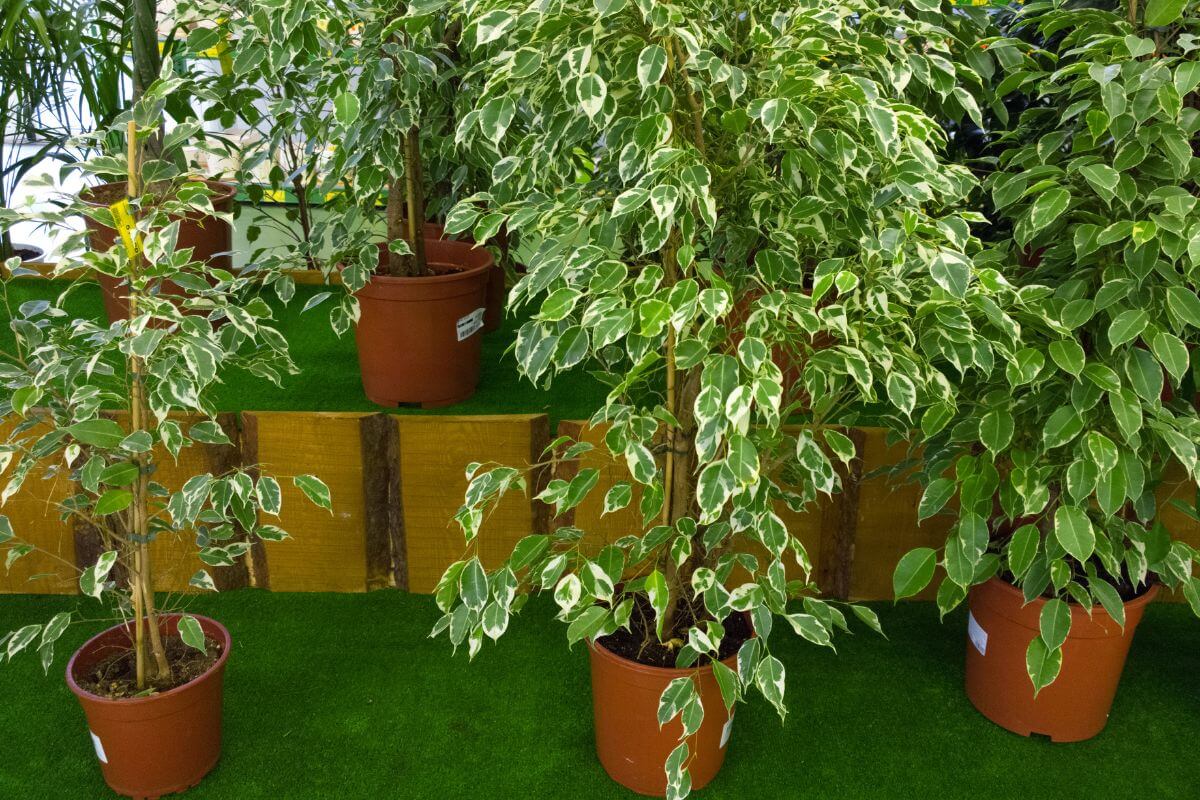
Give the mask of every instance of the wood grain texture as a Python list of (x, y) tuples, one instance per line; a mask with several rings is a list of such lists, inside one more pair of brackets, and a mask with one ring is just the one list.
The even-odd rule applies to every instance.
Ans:
[[(78, 592), (78, 572), (76, 568), (74, 525), (61, 519), (60, 505), (74, 491), (66, 469), (55, 469), (52, 462), (47, 461), (34, 466), (20, 490), (0, 508), (0, 514), (7, 516), (16, 538), (38, 549), (16, 560), (9, 570), (0, 569), (0, 593), (74, 594)], [(6, 436), (15, 425), (14, 421), (7, 419), (0, 423), (0, 431)], [(0, 482), (0, 486), (5, 485), (12, 472), (12, 466)], [(35, 428), (29, 435), (37, 436), (42, 432)], [(0, 556), (6, 555), (8, 547), (0, 548)]]
[[(215, 476), (221, 476), (242, 468), (248, 463), (244, 458), (243, 447), (243, 433), (237, 414), (225, 413), (217, 416), (216, 420), (230, 441), (227, 445), (205, 445), (210, 469)], [(246, 555), (231, 566), (213, 567), (209, 571), (219, 592), (240, 588), (245, 588), (250, 585), (248, 562), (250, 554)], [(252, 533), (244, 529), (240, 523), (235, 523), (236, 534), (234, 541), (246, 541)]]
[[(585, 552), (593, 553), (620, 537), (644, 531), (639, 507), (642, 495), (640, 484), (633, 481), (624, 460), (613, 461), (604, 443), (604, 437), (608, 429), (607, 425), (589, 426), (584, 421), (560, 421), (557, 431), (558, 436), (569, 435), (575, 440), (592, 444), (594, 448), (572, 461), (556, 461), (554, 477), (570, 481), (581, 469), (593, 468), (599, 471), (598, 483), (584, 500), (573, 510), (552, 520), (552, 527), (572, 525), (585, 532), (584, 543)], [(604, 498), (609, 489), (621, 481), (629, 482), (632, 487), (632, 499), (627, 507), (604, 515)]]
[(535, 465), (529, 478), (531, 511), (532, 517), (532, 531), (536, 533), (547, 533), (551, 530), (550, 519), (552, 510), (550, 506), (534, 498), (544, 490), (552, 478), (553, 473), (552, 454), (546, 451), (551, 442), (549, 418), (545, 415), (538, 415), (530, 420), (530, 463)]
[[(446, 567), (466, 554), (463, 538), (453, 517), (462, 503), (467, 483), (465, 468), (471, 462), (496, 463), (523, 469), (530, 467), (532, 421), (537, 415), (459, 416), (398, 416), (400, 435), (401, 490), (407, 546), (410, 591), (432, 592)], [(505, 560), (518, 540), (533, 532), (535, 523), (529, 497), (513, 490), (486, 517), (477, 542), (478, 554), (486, 567), (493, 568)]]
[[(883, 475), (865, 478), (860, 485), (858, 521), (855, 539), (855, 557), (852, 570), (850, 593), (851, 599), (874, 600), (889, 600), (893, 598), (892, 575), (896, 564), (905, 553), (918, 546), (942, 547), (954, 520), (949, 514), (939, 515), (918, 524), (916, 511), (922, 492), (920, 485), (912, 483), (898, 483)], [(864, 476), (884, 466), (898, 464), (907, 456), (907, 446), (903, 443), (888, 445), (884, 428), (864, 428), (863, 456)], [(923, 600), (933, 600), (941, 575), (940, 571), (929, 588), (916, 597)]]
[(399, 428), (394, 417), (387, 414), (376, 414), (362, 417), (359, 422), (362, 457), (367, 585), (369, 590), (393, 586), (405, 590), (409, 588), (407, 554), (399, 466)]
[[(253, 417), (257, 426), (258, 458), (261, 470), (278, 478), (283, 490), (283, 506), (278, 524), (293, 537), (287, 541), (264, 543), (272, 590), (285, 591), (365, 592), (367, 585), (366, 562), (366, 537), (362, 467), (363, 463), (358, 413), (256, 412), (243, 415)], [(292, 482), (294, 475), (313, 474), (325, 482), (331, 491), (333, 514), (312, 504)]]
[(859, 506), (866, 435), (862, 429), (851, 429), (844, 431), (854, 444), (856, 456), (848, 467), (840, 462), (835, 464), (841, 483), (841, 490), (831, 498), (825, 499), (826, 507), (822, 516), (821, 539), (821, 549), (818, 564), (818, 582), (824, 594), (839, 599), (847, 599), (850, 595), (851, 579), (856, 552), (856, 536), (860, 511)]

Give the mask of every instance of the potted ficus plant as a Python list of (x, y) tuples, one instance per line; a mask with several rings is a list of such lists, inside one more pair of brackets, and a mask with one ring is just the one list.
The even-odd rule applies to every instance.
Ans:
[(382, 243), (374, 226), (346, 226), (347, 236), (342, 245), (341, 279), (349, 293), (345, 304), (354, 308), (355, 333), (364, 388), (369, 399), (382, 405), (418, 404), (426, 408), (448, 405), (469, 397), (477, 385), (487, 287), (495, 268), (490, 251), (471, 242), (443, 238), (441, 228), (427, 226), (423, 141), (454, 137), (449, 77), (457, 70), (449, 55), (452, 32), (447, 15), (434, 4), (384, 3), (362, 8), (361, 40), (356, 51), (364, 68), (354, 90), (334, 98), (334, 111), (340, 123), (339, 145), (330, 166), (330, 180), (341, 180), (348, 186), (344, 197), (356, 220), (373, 213), (386, 195), (385, 226)]
[(337, 216), (319, 213), (326, 194), (323, 188), (330, 152), (336, 148), (338, 118), (332, 111), (332, 99), (346, 91), (358, 66), (353, 63), (356, 17), (350, 4), (339, 3), (284, 2), (264, 4), (250, 0), (185, 0), (177, 5), (176, 15), (188, 27), (187, 48), (196, 57), (218, 52), (220, 68), (204, 80), (205, 117), (230, 132), (231, 146), (238, 158), (237, 180), (259, 213), (245, 231), (254, 247), (246, 259), (249, 264), (287, 265), (294, 269), (317, 268), (331, 240), (337, 239)]
[[(680, 797), (712, 780), (723, 760), (736, 704), (756, 690), (784, 715), (785, 664), (771, 652), (780, 623), (814, 644), (828, 647), (851, 613), (878, 630), (872, 610), (820, 595), (806, 548), (784, 523), (782, 504), (800, 512), (818, 496), (838, 490), (839, 467), (859, 457), (846, 430), (870, 405), (878, 421), (905, 436), (922, 408), (947, 402), (953, 375), (990, 366), (1002, 308), (1012, 293), (997, 273), (971, 265), (978, 243), (955, 206), (974, 183), (968, 171), (937, 158), (945, 142), (938, 124), (893, 92), (892, 58), (912, 65), (913, 86), (932, 80), (929, 59), (947, 63), (926, 23), (886, 4), (798, 8), (749, 1), (735, 14), (702, 4), (572, 1), (536, 10), (507, 0), (484, 0), (457, 17), (481, 90), (458, 132), (465, 145), (494, 160), (493, 187), (456, 205), (446, 219), (449, 234), (504, 222), (529, 244), (528, 271), (512, 289), (509, 305), (533, 311), (516, 336), (515, 353), (522, 374), (538, 384), (585, 364), (611, 388), (589, 424), (603, 427), (602, 452), (631, 472), (602, 499), (606, 513), (636, 504), (643, 525), (604, 547), (595, 546), (574, 526), (523, 538), (506, 561), (486, 568), (479, 555), (489, 509), (506, 491), (531, 487), (517, 466), (470, 464), (465, 502), (457, 515), (468, 548), (439, 581), (437, 603), (445, 613), (433, 630), (476, 655), (486, 638), (498, 639), (531, 593), (552, 593), (571, 644), (585, 642), (590, 654), (597, 751), (612, 778), (641, 793)], [(537, 497), (560, 515), (576, 507), (598, 485), (598, 470), (584, 467), (539, 489)], [(593, 446), (560, 438), (545, 457), (566, 464)], [(790, 354), (794, 382), (771, 356), (779, 348)], [(508, 121), (529, 111), (517, 130)]]
[[(232, 226), (229, 216), (235, 201), (236, 185), (217, 181), (206, 181), (212, 213), (206, 211), (179, 218), (179, 246), (191, 249), (196, 258), (224, 271), (232, 267)], [(129, 4), (129, 29), (131, 57), (132, 98), (135, 102), (144, 95), (148, 87), (163, 77), (175, 81), (170, 63), (164, 65), (159, 45), (157, 0), (132, 0)], [(105, 182), (86, 187), (80, 194), (81, 201), (101, 212), (85, 216), (91, 246), (98, 251), (108, 250), (119, 239), (117, 227), (103, 212), (124, 197), (127, 188), (116, 157), (106, 168), (97, 160), (91, 174)], [(146, 192), (163, 191), (170, 187), (176, 174), (187, 171), (181, 142), (193, 142), (201, 126), (194, 120), (179, 126), (170, 133), (176, 141), (166, 142), (161, 126), (147, 121), (141, 122), (155, 133), (146, 141), (144, 165), (147, 171)], [(103, 272), (97, 272), (97, 279), (101, 287), (106, 313), (111, 321), (124, 319), (128, 314), (126, 285)], [(144, 110), (162, 115), (171, 95), (167, 92), (154, 107), (142, 104)], [(181, 295), (187, 292), (186, 287), (165, 283), (159, 289), (168, 294)], [(95, 142), (96, 147), (103, 147), (101, 136)]]
[[(0, 403), (6, 422), (0, 461), (8, 478), (0, 496), (5, 502), (35, 475), (71, 480), (75, 492), (60, 503), (64, 522), (79, 520), (90, 529), (97, 558), (79, 574), (80, 592), (102, 602), (117, 624), (86, 642), (70, 659), (65, 680), (80, 702), (105, 779), (118, 794), (154, 798), (195, 785), (214, 765), (220, 754), (223, 671), (233, 643), (228, 630), (217, 621), (186, 612), (178, 597), (164, 605), (154, 591), (153, 543), (168, 536), (195, 539), (201, 564), (216, 568), (234, 566), (257, 540), (279, 540), (286, 532), (259, 519), (280, 513), (281, 493), (278, 481), (249, 464), (221, 474), (198, 474), (170, 489), (156, 481), (156, 467), (168, 455), (176, 460), (187, 447), (230, 444), (209, 398), (220, 376), (237, 367), (272, 381), (295, 369), (266, 303), (247, 280), (197, 260), (193, 249), (179, 246), (181, 219), (197, 214), (214, 215), (207, 185), (178, 175), (166, 180), (140, 150), (158, 138), (158, 108), (166, 93), (180, 87), (174, 80), (149, 85), (133, 110), (121, 118), (129, 146), (125, 159), (105, 156), (80, 166), (109, 172), (119, 159), (127, 168), (126, 195), (103, 211), (121, 230), (115, 246), (78, 254), (85, 233), (70, 235), (54, 275), (95, 272), (120, 278), (128, 287), (128, 317), (107, 327), (69, 317), (62, 307), (77, 285), (72, 283), (55, 302), (31, 301), (7, 310), (14, 345), (0, 357), (5, 383)], [(8, 633), (1, 640), (7, 659), (35, 649), (48, 670), (57, 640), (78, 615), (69, 611)], [(101, 214), (94, 206), (67, 197), (54, 213), (3, 213), (0, 226), (33, 221), (70, 228), (72, 218)], [(0, 516), (0, 536), (9, 564), (37, 549)], [(330, 508), (329, 490), (316, 477), (296, 476), (294, 482), (317, 505)], [(215, 590), (214, 574), (201, 567), (189, 581), (195, 590)], [(166, 297), (159, 289), (167, 281), (189, 288), (186, 298)], [(27, 271), (11, 258), (5, 280), (20, 280)], [(161, 140), (167, 149), (180, 143), (172, 130)]]
[(1186, 188), (1198, 177), (1193, 145), (1200, 121), (1195, 101), (1200, 74), (1191, 32), (1197, 18), (1180, 3), (1151, 2), (1145, 5), (1029, 3), (1018, 15), (1012, 34), (1043, 43), (1001, 84), (1002, 92), (1024, 92), (1034, 99), (1002, 144), (997, 170), (987, 179), (999, 222), (1008, 223), (1010, 239), (994, 242), (1024, 300), (1014, 314), (1016, 344), (1003, 350), (991, 376), (963, 384), (952, 409), (927, 441), (921, 518), (930, 517), (957, 496), (956, 523), (942, 552), (925, 547), (905, 555), (895, 573), (896, 596), (911, 595), (928, 585), (939, 562), (946, 572), (936, 596), (943, 614), (969, 598), (966, 688), (971, 701), (991, 720), (1020, 734), (1041, 733), (1061, 742), (1090, 738), (1104, 728), (1135, 628), (1160, 585), (1178, 589), (1200, 615), (1200, 581), (1193, 574), (1198, 550), (1174, 538), (1161, 519), (1158, 492), (1164, 481), (1199, 479), (1200, 422), (1193, 402), (1195, 347), (1200, 340), (1200, 255), (1193, 235), (1200, 221), (1196, 196)]

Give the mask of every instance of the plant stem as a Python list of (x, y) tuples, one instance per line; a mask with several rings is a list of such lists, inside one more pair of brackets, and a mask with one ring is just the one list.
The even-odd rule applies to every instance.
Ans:
[[(387, 238), (388, 243), (402, 239), (408, 241), (409, 237), (405, 215), (406, 204), (404, 186), (402, 180), (395, 180), (389, 188), (386, 210)], [(388, 275), (400, 277), (407, 275), (408, 262), (412, 259), (402, 254), (388, 250), (386, 261)]]
[[(132, 72), (133, 98), (135, 102), (142, 97), (150, 85), (158, 78), (162, 68), (162, 62), (159, 48), (157, 18), (157, 0), (130, 0), (132, 7), (131, 44), (133, 68)], [(154, 160), (161, 156), (162, 144), (161, 131), (147, 140), (145, 146), (145, 155)]]
[[(0, 232), (0, 263), (14, 256), (11, 235), (7, 228)], [(2, 180), (0, 183), (0, 208), (7, 208), (7, 200)], [(4, 143), (0, 140), (0, 164), (3, 164), (3, 151)], [(2, 135), (2, 129), (0, 129), (0, 135)]]
[[(664, 354), (666, 363), (666, 409), (678, 424), (668, 424), (666, 432), (666, 453), (664, 461), (664, 498), (662, 524), (674, 526), (683, 517), (696, 517), (696, 474), (698, 465), (695, 446), (696, 426), (694, 416), (694, 404), (699, 391), (700, 373), (694, 368), (680, 372), (675, 363), (673, 328), (668, 328)], [(673, 636), (679, 607), (687, 602), (694, 565), (692, 558), (679, 566), (673, 559), (668, 561), (664, 574), (674, 601), (668, 605), (663, 617), (663, 639), (670, 640)], [(681, 278), (677, 257), (680, 236), (677, 229), (673, 229), (661, 253), (667, 284), (672, 285)], [(701, 550), (697, 543), (692, 552), (697, 553)]]
[(405, 171), (408, 229), (407, 240), (413, 252), (413, 273), (418, 276), (426, 274), (427, 264), (424, 247), (423, 233), (424, 211), (424, 199), (422, 195), (422, 177), (418, 128), (415, 124), (408, 131), (405, 138)]
[[(131, 533), (135, 541), (135, 567), (131, 582), (137, 616), (136, 628), (138, 675), (138, 688), (143, 690), (145, 679), (145, 659), (142, 635), (143, 615), (149, 628), (149, 636), (156, 666), (156, 676), (159, 681), (169, 681), (171, 672), (162, 642), (154, 603), (149, 545), (148, 485), (149, 465), (146, 455), (137, 454), (132, 459), (138, 471), (133, 494)], [(141, 358), (131, 352), (129, 357), (130, 391), (130, 426), (132, 431), (142, 430), (149, 416), (144, 387), (144, 365)], [(138, 197), (140, 164), (136, 122), (130, 121), (128, 128), (128, 172), (127, 195), (131, 202)], [(140, 247), (129, 254), (129, 315), (130, 325), (137, 318), (141, 289), (137, 279), (141, 261)], [(130, 233), (136, 242), (137, 232)]]

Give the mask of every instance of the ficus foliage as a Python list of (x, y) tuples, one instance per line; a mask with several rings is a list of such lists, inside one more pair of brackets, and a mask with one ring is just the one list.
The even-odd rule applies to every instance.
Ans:
[[(169, 63), (163, 78), (151, 85), (113, 130), (95, 133), (97, 139), (120, 137), (132, 125), (138, 141), (133, 149), (134, 196), (122, 191), (96, 205), (65, 194), (47, 208), (0, 212), (0, 229), (24, 221), (45, 224), (65, 233), (53, 276), (72, 279), (54, 301), (31, 300), (14, 307), (9, 298), (10, 283), (31, 274), (15, 259), (8, 261), (0, 295), (10, 319), (11, 348), (0, 354), (0, 411), (4, 418), (0, 455), (0, 506), (34, 479), (55, 478), (72, 489), (58, 505), (64, 523), (80, 520), (98, 530), (103, 548), (97, 560), (78, 575), (81, 593), (105, 602), (118, 621), (134, 619), (142, 608), (156, 637), (155, 612), (149, 544), (162, 537), (192, 539), (203, 566), (190, 580), (201, 591), (217, 588), (208, 568), (233, 565), (256, 540), (282, 540), (287, 534), (270, 520), (281, 512), (280, 481), (251, 465), (191, 476), (175, 489), (156, 481), (157, 466), (168, 458), (177, 461), (192, 447), (230, 443), (217, 418), (211, 392), (232, 369), (275, 383), (296, 371), (283, 336), (274, 325), (271, 306), (258, 296), (261, 273), (241, 275), (193, 260), (191, 249), (177, 246), (181, 218), (215, 214), (208, 187), (175, 167), (175, 153), (198, 134), (199, 122), (185, 119), (164, 131), (162, 158), (142, 158), (137, 152), (161, 133), (163, 104), (174, 93), (194, 91), (190, 80), (171, 74)], [(65, 306), (82, 282), (99, 274), (122, 279), (131, 317), (108, 324), (71, 316)], [(29, 624), (0, 638), (3, 659), (35, 648), (48, 669), (55, 643), (76, 615), (68, 610), (44, 624)], [(98, 179), (127, 187), (129, 156), (101, 155), (77, 166), (90, 185)], [(107, 252), (85, 250), (87, 234), (72, 223), (84, 216), (121, 232)], [(0, 515), (0, 539), (8, 566), (37, 549)], [(293, 482), (314, 504), (330, 508), (329, 489), (312, 475), (299, 475)], [(198, 622), (185, 614), (180, 624), (181, 637), (190, 647), (206, 647)], [(154, 657), (162, 655), (161, 643), (154, 642)]]
[[(713, 663), (727, 705), (758, 690), (784, 714), (785, 667), (770, 651), (776, 619), (815, 644), (827, 646), (847, 622), (841, 604), (818, 598), (809, 555), (779, 517), (781, 504), (798, 511), (840, 487), (839, 466), (858, 457), (843, 427), (870, 418), (905, 437), (919, 422), (951, 417), (955, 382), (964, 374), (990, 370), (1016, 345), (1007, 306), (1021, 299), (996, 270), (974, 265), (973, 216), (958, 207), (975, 183), (970, 171), (942, 160), (943, 129), (913, 101), (961, 99), (953, 62), (942, 55), (947, 32), (892, 2), (746, 3), (575, 0), (550, 5), (487, 0), (447, 8), (461, 26), (460, 49), (471, 49), (474, 108), (459, 116), (456, 139), (471, 157), (492, 162), (491, 188), (462, 200), (448, 214), (447, 229), (484, 241), (504, 223), (530, 243), (527, 274), (515, 285), (509, 302), (532, 312), (514, 343), (519, 369), (531, 380), (545, 384), (567, 369), (590, 368), (610, 389), (590, 423), (604, 431), (601, 455), (628, 466), (631, 480), (612, 487), (603, 500), (606, 513), (637, 503), (643, 526), (598, 551), (573, 526), (526, 537), (499, 569), (485, 570), (476, 553), (488, 509), (504, 492), (528, 486), (518, 467), (471, 464), (466, 501), (457, 516), (469, 549), (442, 577), (436, 598), (445, 615), (434, 629), (476, 654), (485, 638), (499, 638), (529, 592), (552, 591), (572, 644), (629, 626), (636, 596), (644, 597), (656, 616), (651, 637), (677, 644), (679, 667), (712, 663), (730, 613), (749, 613), (757, 635), (738, 654), (736, 669)], [(554, 480), (537, 496), (561, 514), (577, 506), (598, 484), (597, 470), (585, 467), (571, 480)], [(685, 734), (694, 733), (704, 715), (690, 677), (664, 693), (661, 721), (683, 714)], [(686, 739), (667, 764), (670, 795), (688, 793)], [(550, 450), (575, 460), (593, 446), (559, 439)], [(868, 626), (879, 627), (871, 611), (848, 606)]]
[(1200, 478), (1195, 349), (1200, 342), (1200, 214), (1194, 193), (1198, 164), (1193, 145), (1200, 122), (1196, 91), (1200, 83), (1200, 17), (1181, 0), (1127, 6), (1110, 3), (1029, 3), (1017, 15), (1011, 35), (1042, 43), (1006, 72), (995, 88), (1001, 99), (1024, 94), (1031, 102), (997, 143), (997, 168), (986, 182), (998, 218), (1012, 233), (991, 250), (1026, 299), (1014, 321), (1022, 343), (997, 369), (962, 385), (951, 422), (928, 442), (920, 517), (930, 517), (957, 497), (956, 524), (941, 555), (926, 547), (906, 555), (895, 575), (897, 596), (911, 595), (929, 583), (939, 562), (947, 572), (937, 594), (943, 613), (963, 600), (969, 587), (998, 574), (1022, 587), (1026, 600), (1046, 596), (1039, 635), (1029, 645), (1026, 666), (1037, 690), (1053, 681), (1062, 667), (1061, 646), (1071, 628), (1066, 603), (1100, 606), (1123, 625), (1123, 601), (1155, 581), (1180, 590), (1200, 615), (1200, 581), (1192, 573), (1200, 552), (1172, 536), (1162, 512), (1162, 486)]
[[(181, 0), (175, 14), (189, 30), (186, 47), (194, 59), (217, 63), (197, 86), (205, 102), (203, 118), (237, 134), (228, 147), (237, 155), (239, 167), (235, 178), (254, 204), (290, 197), (294, 205), (260, 207), (260, 223), (248, 228), (248, 238), (256, 244), (264, 227), (279, 233), (284, 244), (253, 249), (248, 260), (273, 270), (314, 266), (337, 236), (328, 216), (314, 213), (332, 189), (324, 185), (342, 114), (333, 101), (345, 92), (358, 71), (353, 59), (355, 6), (342, 0)], [(256, 176), (265, 170), (268, 185), (264, 186)]]

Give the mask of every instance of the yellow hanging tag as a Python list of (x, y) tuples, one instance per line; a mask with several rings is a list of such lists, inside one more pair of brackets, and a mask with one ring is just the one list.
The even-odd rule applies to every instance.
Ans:
[(130, 259), (134, 259), (141, 254), (141, 240), (139, 235), (135, 235), (136, 222), (131, 211), (128, 199), (123, 199), (109, 206), (114, 218), (114, 222)]

